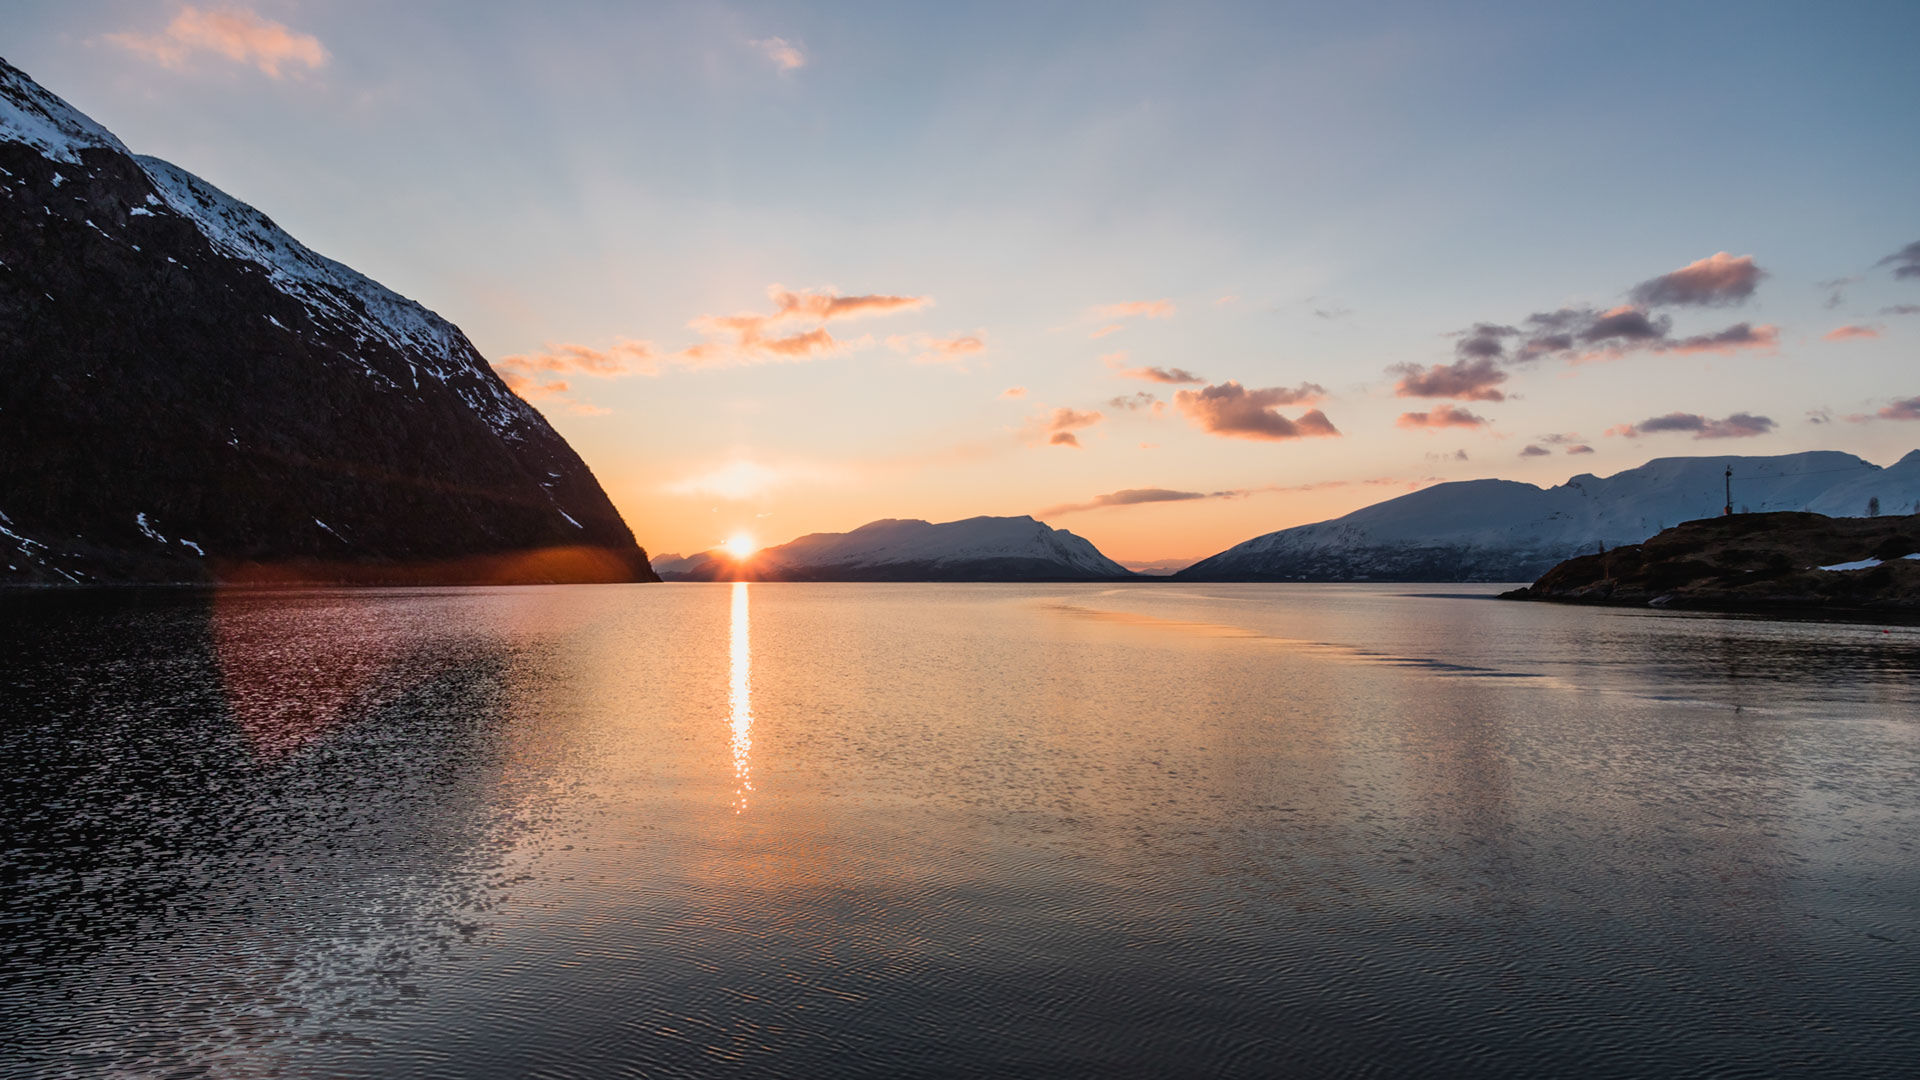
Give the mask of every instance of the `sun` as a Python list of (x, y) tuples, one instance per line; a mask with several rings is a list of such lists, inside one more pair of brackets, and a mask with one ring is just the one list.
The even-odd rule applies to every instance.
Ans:
[(758, 546), (752, 535), (743, 532), (735, 534), (727, 539), (722, 546), (735, 560), (744, 559), (754, 553)]

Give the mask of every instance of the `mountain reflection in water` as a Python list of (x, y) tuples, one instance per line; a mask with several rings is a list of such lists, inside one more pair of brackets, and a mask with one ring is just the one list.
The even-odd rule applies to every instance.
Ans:
[(0, 1074), (265, 1076), (778, 1075), (1260, 1075), (1333, 1072), (1906, 1074), (1920, 1055), (1920, 986), (1909, 955), (1920, 938), (1920, 632), (1908, 628), (1502, 604), (1391, 587), (729, 584), (640, 587), (10, 595), (0, 629), (0, 810), (11, 827), (0, 857)]

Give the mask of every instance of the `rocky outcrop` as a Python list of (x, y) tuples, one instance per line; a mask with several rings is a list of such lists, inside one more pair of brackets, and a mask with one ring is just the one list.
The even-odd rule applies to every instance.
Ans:
[(507, 388), (456, 326), (293, 239), (263, 214), (171, 163), (133, 156), (106, 130), (0, 60), (0, 583), (276, 581), (401, 582), (655, 580), (644, 553), (587, 467), (537, 411)]
[(1790, 610), (1794, 609), (1920, 611), (1920, 558), (1909, 557), (1920, 551), (1920, 515), (1872, 518), (1831, 518), (1805, 511), (1738, 515), (1685, 522), (1642, 543), (1570, 559), (1551, 569), (1531, 586), (1503, 594), (1506, 599), (1724, 610)]

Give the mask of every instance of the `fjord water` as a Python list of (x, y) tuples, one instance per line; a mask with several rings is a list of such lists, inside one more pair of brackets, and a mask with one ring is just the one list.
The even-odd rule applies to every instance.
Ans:
[(1910, 1075), (1920, 1050), (1920, 629), (1495, 603), (1484, 586), (715, 585), (7, 597), (3, 649), (0, 1072), (9, 1076), (1202, 1075), (1473, 1073)]

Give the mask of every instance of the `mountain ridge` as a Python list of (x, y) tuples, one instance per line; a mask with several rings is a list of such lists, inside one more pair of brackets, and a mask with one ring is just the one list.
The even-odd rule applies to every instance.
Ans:
[(1263, 534), (1204, 559), (1171, 576), (1184, 581), (1286, 580), (1481, 581), (1531, 581), (1567, 558), (1596, 550), (1638, 543), (1673, 524), (1718, 515), (1725, 505), (1724, 468), (1732, 467), (1734, 508), (1753, 512), (1800, 511), (1865, 515), (1869, 499), (1880, 498), (1881, 513), (1896, 515), (1920, 511), (1920, 451), (1911, 452), (1887, 469), (1840, 451), (1811, 451), (1788, 455), (1663, 457), (1606, 477), (1582, 473), (1550, 488), (1509, 480), (1481, 479), (1440, 484), (1362, 508), (1341, 517)]
[(879, 519), (843, 533), (812, 533), (739, 559), (712, 550), (673, 561), (656, 560), (655, 570), (668, 581), (756, 580), (773, 581), (1076, 581), (1132, 580), (1138, 576), (1099, 552), (1092, 543), (1066, 530), (1055, 529), (1027, 515), (1004, 517), (981, 516), (936, 524), (918, 519)]
[(405, 582), (595, 580), (656, 580), (642, 551), (588, 467), (535, 409), (512, 393), (454, 324), (358, 272), (309, 249), (257, 210), (175, 164), (133, 154), (103, 127), (0, 58), (0, 324), (0, 583), (287, 581)]

